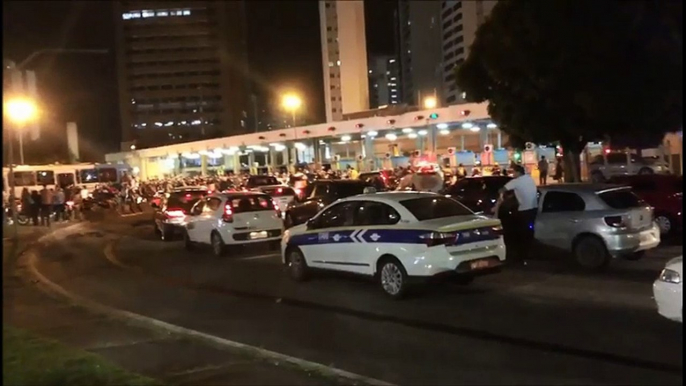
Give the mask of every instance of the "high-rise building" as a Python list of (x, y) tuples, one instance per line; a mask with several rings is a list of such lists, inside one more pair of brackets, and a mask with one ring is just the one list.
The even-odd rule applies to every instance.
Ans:
[(440, 11), (441, 1), (418, 1), (400, 0), (399, 6), (400, 50), (399, 56), (401, 61), (402, 72), (401, 76), (403, 89), (404, 102), (410, 105), (420, 105), (422, 99), (428, 95), (440, 97), (442, 89), (442, 78), (443, 72), (441, 47), (442, 43)]
[(122, 148), (128, 149), (133, 144), (140, 148), (243, 133), (252, 131), (248, 122), (250, 100), (245, 32), (245, 10), (243, 1), (118, 1), (115, 6), (117, 57), (120, 111), (123, 125)]
[(464, 96), (455, 83), (455, 68), (466, 59), (478, 28), (485, 20), (497, 2), (497, 0), (460, 1), (455, 0), (444, 0), (441, 5), (443, 66), (443, 94), (446, 105), (464, 102)]
[(369, 106), (367, 57), (366, 46), (364, 9), (363, 2), (358, 0), (344, 1), (327, 0), (319, 2), (322, 55), (326, 116), (327, 122), (343, 120), (343, 115), (359, 111), (368, 110)]
[(375, 55), (370, 58), (368, 67), (369, 79), (369, 88), (370, 108), (378, 108), (379, 106), (401, 104), (400, 93), (399, 64), (397, 59), (393, 56), (387, 55)]
[(436, 95), (443, 106), (465, 102), (462, 93), (455, 84), (455, 67), (464, 61), (475, 36), (477, 28), (483, 23), (497, 2), (497, 0), (431, 0), (427, 1), (399, 0), (398, 25), (399, 30), (401, 77), (405, 102), (411, 105), (419, 105), (426, 94)]

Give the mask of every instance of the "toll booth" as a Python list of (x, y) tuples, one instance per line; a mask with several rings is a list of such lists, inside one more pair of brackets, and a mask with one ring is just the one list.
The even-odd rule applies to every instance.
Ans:
[(455, 158), (457, 165), (462, 164), (469, 176), (473, 169), (476, 164), (476, 156), (474, 152), (466, 150), (461, 151), (457, 151), (455, 154)]
[(510, 152), (506, 149), (498, 149), (493, 151), (493, 158), (494, 164), (497, 164), (501, 166), (501, 167), (505, 167), (509, 166), (510, 160)]

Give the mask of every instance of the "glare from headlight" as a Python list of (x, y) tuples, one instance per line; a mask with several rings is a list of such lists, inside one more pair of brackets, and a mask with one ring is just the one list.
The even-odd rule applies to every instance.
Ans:
[(669, 283), (677, 284), (681, 283), (681, 279), (679, 273), (673, 270), (669, 269), (663, 269), (660, 275), (658, 280)]

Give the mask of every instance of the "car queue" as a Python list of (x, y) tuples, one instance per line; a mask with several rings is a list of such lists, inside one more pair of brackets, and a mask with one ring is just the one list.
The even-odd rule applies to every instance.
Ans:
[[(265, 243), (280, 251), (287, 274), (296, 281), (306, 281), (316, 270), (331, 270), (374, 277), (383, 292), (393, 298), (402, 298), (412, 286), (436, 277), (445, 278), (461, 284), (468, 284), (482, 275), (498, 273), (509, 257), (508, 235), (512, 214), (517, 208), (516, 197), (501, 195), (504, 185), (511, 185), (512, 178), (503, 176), (480, 176), (461, 179), (440, 193), (412, 191), (392, 191), (380, 183), (384, 174), (379, 172), (375, 180), (322, 179), (313, 181), (300, 190), (264, 175), (252, 177), (250, 187), (234, 188), (218, 192), (205, 188), (178, 188), (155, 212), (155, 229), (164, 241), (167, 234), (178, 234), (183, 238), (185, 247), (191, 250), (202, 244), (209, 246), (216, 256), (233, 253), (238, 246)], [(615, 257), (636, 261), (647, 251), (658, 246), (661, 240), (661, 228), (654, 220), (653, 207), (635, 194), (628, 185), (592, 184), (562, 184), (539, 187), (534, 207), (535, 221), (531, 226), (537, 245), (562, 250), (572, 255), (579, 267), (591, 271), (604, 270)]]

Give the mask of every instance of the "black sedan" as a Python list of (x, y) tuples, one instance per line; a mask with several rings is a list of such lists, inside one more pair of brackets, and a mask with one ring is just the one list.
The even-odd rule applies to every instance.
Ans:
[(293, 226), (301, 224), (313, 217), (323, 208), (336, 200), (364, 193), (365, 188), (370, 187), (370, 183), (358, 180), (316, 180), (307, 186), (302, 198), (298, 198), (287, 207), (285, 214), (285, 227), (289, 228)]

